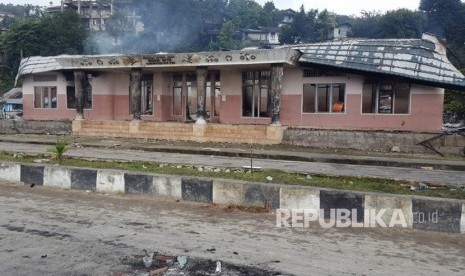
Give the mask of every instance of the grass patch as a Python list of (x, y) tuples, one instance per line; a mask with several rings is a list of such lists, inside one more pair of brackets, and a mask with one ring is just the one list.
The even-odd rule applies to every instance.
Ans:
[[(311, 176), (306, 174), (282, 171), (278, 170), (262, 170), (251, 172), (245, 169), (223, 168), (218, 168), (206, 166), (192, 166), (134, 161), (126, 161), (104, 160), (81, 158), (64, 158), (60, 165), (78, 167), (85, 167), (99, 169), (112, 169), (150, 173), (161, 174), (217, 178), (232, 179), (256, 182), (271, 182), (266, 179), (272, 176), (272, 183), (292, 185), (299, 185), (367, 192), (375, 192), (408, 195), (418, 195), (445, 198), (465, 199), (465, 189), (450, 189), (446, 187), (443, 189), (432, 189), (412, 191), (407, 186), (411, 183), (404, 181), (399, 181), (384, 179), (361, 177), (343, 177), (311, 174)], [(37, 155), (13, 154), (0, 152), (0, 160), (10, 161), (24, 163), (32, 163), (37, 159), (43, 159), (49, 157), (45, 155)]]

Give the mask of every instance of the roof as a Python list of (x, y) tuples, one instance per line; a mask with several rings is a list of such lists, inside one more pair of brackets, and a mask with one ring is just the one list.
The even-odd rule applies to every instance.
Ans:
[(23, 100), (22, 98), (20, 99), (5, 99), (5, 104), (23, 104)]
[(4, 94), (3, 97), (5, 99), (21, 99), (22, 97), (22, 88), (13, 88)]
[(60, 56), (50, 57), (30, 57), (22, 60), (17, 75), (17, 79), (23, 75), (62, 70), (97, 70), (143, 68), (165, 68), (203, 66), (240, 66), (248, 64), (262, 64), (281, 63), (296, 65), (297, 61), (306, 66), (318, 66), (364, 74), (385, 75), (394, 76), (407, 79), (412, 82), (438, 87), (460, 90), (465, 90), (465, 77), (448, 61), (446, 47), (434, 36), (425, 34), (422, 39), (354, 39), (307, 44), (289, 45), (271, 49), (190, 53), (139, 55)]
[(357, 71), (391, 75), (405, 78), (429, 85), (445, 88), (461, 90), (465, 90), (465, 78), (462, 73), (455, 68), (448, 59), (446, 53), (446, 47), (435, 37), (431, 35), (425, 34), (422, 39), (352, 39), (291, 46), (295, 49), (300, 50), (303, 54), (299, 60), (303, 64), (326, 66), (335, 68), (346, 69)]
[(161, 53), (149, 55), (94, 55), (90, 56), (76, 55), (66, 55), (47, 57), (33, 57), (25, 58), (21, 61), (16, 78), (16, 82), (21, 76), (63, 70), (116, 70), (136, 68), (165, 68), (209, 66), (231, 66), (254, 65), (276, 63), (288, 64), (293, 66), (297, 64), (300, 52), (291, 48), (285, 48), (270, 50), (266, 49), (230, 51), (188, 53)]
[(29, 57), (22, 60), (21, 61), (16, 78), (16, 83), (18, 80), (18, 78), (22, 75), (44, 72), (54, 71), (58, 70), (63, 69), (61, 65), (56, 61), (58, 57), (52, 56), (48, 57), (35, 56)]

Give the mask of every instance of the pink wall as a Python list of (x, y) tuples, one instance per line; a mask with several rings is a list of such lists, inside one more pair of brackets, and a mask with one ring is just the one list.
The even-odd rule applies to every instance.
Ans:
[(67, 100), (65, 95), (58, 95), (58, 99), (57, 108), (34, 108), (34, 96), (30, 94), (23, 94), (23, 111), (25, 120), (72, 120), (75, 118), (76, 114), (75, 110), (66, 108), (66, 100)]
[[(363, 76), (349, 75), (344, 77), (322, 78), (303, 78), (302, 69), (285, 67), (284, 74), (280, 119), (283, 125), (295, 127), (350, 130), (354, 129), (365, 130), (389, 130), (437, 132), (442, 130), (443, 89), (434, 88), (417, 85), (411, 85), (411, 103), (410, 114), (403, 115), (361, 114), (361, 94), (364, 80)], [(66, 109), (66, 86), (71, 84), (65, 80), (64, 76), (58, 73), (56, 82), (37, 83), (32, 81), (32, 77), (26, 77), (23, 81), (24, 111), (24, 118), (30, 120), (73, 120), (76, 113), (74, 109)], [(93, 108), (84, 111), (84, 118), (91, 120), (131, 120), (132, 116), (129, 112), (129, 73), (119, 73), (101, 73), (91, 79), (93, 90)], [(219, 108), (220, 117), (212, 119), (226, 124), (255, 124), (262, 125), (271, 123), (271, 118), (256, 118), (242, 117), (242, 72), (240, 68), (236, 70), (221, 70), (221, 98)], [(319, 114), (302, 114), (302, 92), (304, 83), (346, 83), (346, 95), (345, 112), (336, 114), (323, 113)], [(154, 115), (142, 115), (142, 121), (184, 121), (184, 116), (173, 116), (172, 111), (172, 92), (171, 73), (155, 72), (154, 77)], [(57, 86), (58, 98), (58, 109), (37, 109), (33, 107), (34, 97), (34, 86)]]
[(313, 128), (352, 130), (356, 129), (371, 130), (384, 130), (415, 131), (429, 131), (436, 132), (441, 130), (442, 126), (442, 104), (431, 104), (434, 103), (442, 103), (443, 99), (443, 95), (413, 94), (411, 100), (411, 114), (407, 114), (403, 115), (399, 114), (361, 114), (361, 95), (347, 95), (346, 109), (346, 113), (322, 114), (304, 114), (301, 112), (302, 96), (297, 95), (291, 96), (292, 95), (283, 96), (281, 119), (282, 124), (295, 127), (299, 126)]

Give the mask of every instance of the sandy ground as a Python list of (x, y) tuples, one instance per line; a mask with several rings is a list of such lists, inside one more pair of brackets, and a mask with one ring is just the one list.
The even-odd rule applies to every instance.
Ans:
[(219, 206), (168, 201), (146, 197), (126, 196), (117, 196), (25, 186), (0, 182), (0, 275), (109, 275), (115, 272), (128, 272), (132, 269), (121, 261), (126, 257), (141, 254), (143, 249), (175, 255), (185, 255), (229, 262), (240, 265), (248, 265), (295, 275), (462, 275), (465, 268), (465, 235), (449, 234), (400, 229), (323, 229), (316, 225), (302, 229), (276, 228), (274, 214), (255, 214), (232, 210)]

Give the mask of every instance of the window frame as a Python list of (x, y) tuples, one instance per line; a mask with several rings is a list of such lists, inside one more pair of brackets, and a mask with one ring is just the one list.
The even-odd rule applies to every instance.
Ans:
[[(46, 109), (44, 110), (53, 109), (58, 109), (59, 105), (58, 100), (58, 91), (57, 86), (34, 86), (34, 99), (33, 103), (34, 109)], [(49, 100), (48, 105), (49, 106), (45, 107), (44, 91), (46, 88), (47, 89), (47, 93)], [(53, 89), (55, 93), (56, 103), (54, 107), (52, 105), (52, 97)], [(36, 93), (40, 91), (40, 107), (37, 107), (37, 97)]]
[[(334, 115), (338, 115), (336, 114), (342, 115), (346, 114), (347, 110), (347, 83), (341, 82), (317, 82), (313, 83), (303, 83), (303, 87), (301, 99), (301, 114), (317, 114)], [(330, 92), (328, 110), (330, 111), (318, 111), (319, 104), (318, 99), (319, 99), (318, 92), (318, 87), (322, 85), (330, 86)], [(306, 85), (310, 86), (314, 85), (316, 89), (314, 97), (314, 106), (315, 112), (304, 112), (304, 95), (305, 91), (304, 87)], [(335, 85), (344, 86), (344, 94), (343, 109), (341, 112), (337, 112), (333, 111), (333, 104), (334, 106), (333, 97), (333, 90)]]
[[(270, 119), (272, 114), (271, 113), (270, 105), (271, 97), (271, 70), (264, 70), (260, 70), (242, 71), (241, 95), (241, 118), (246, 119)], [(252, 116), (244, 116), (244, 88), (247, 86), (252, 86), (252, 102), (251, 108)], [(263, 105), (261, 104), (262, 98), (262, 89), (266, 87), (267, 95), (267, 101), (266, 105), (268, 116), (260, 116), (260, 110)], [(259, 102), (257, 106), (258, 116), (254, 116), (255, 111), (254, 106), (256, 96), (257, 97), (255, 89), (258, 86), (258, 96)], [(250, 79), (245, 79), (246, 74), (253, 74), (252, 84), (246, 86), (245, 81)], [(267, 78), (262, 78), (263, 75), (267, 76)], [(258, 81), (258, 83), (254, 82)]]
[[(390, 116), (397, 115), (410, 115), (412, 110), (412, 84), (407, 82), (385, 81), (368, 81), (363, 84), (361, 99), (361, 115), (386, 115)], [(399, 85), (406, 85), (408, 90), (408, 111), (405, 113), (396, 113), (396, 100), (397, 96), (395, 87)], [(379, 112), (380, 92), (379, 88), (384, 85), (392, 85), (391, 92), (392, 98), (391, 103), (391, 107), (392, 111), (390, 113), (384, 112)], [(364, 96), (365, 88), (368, 84), (371, 87), (372, 93), (376, 92), (375, 96), (372, 95), (371, 108), (375, 110), (375, 112), (364, 112)], [(376, 89), (373, 88), (376, 86)], [(375, 105), (373, 108), (373, 104)]]

